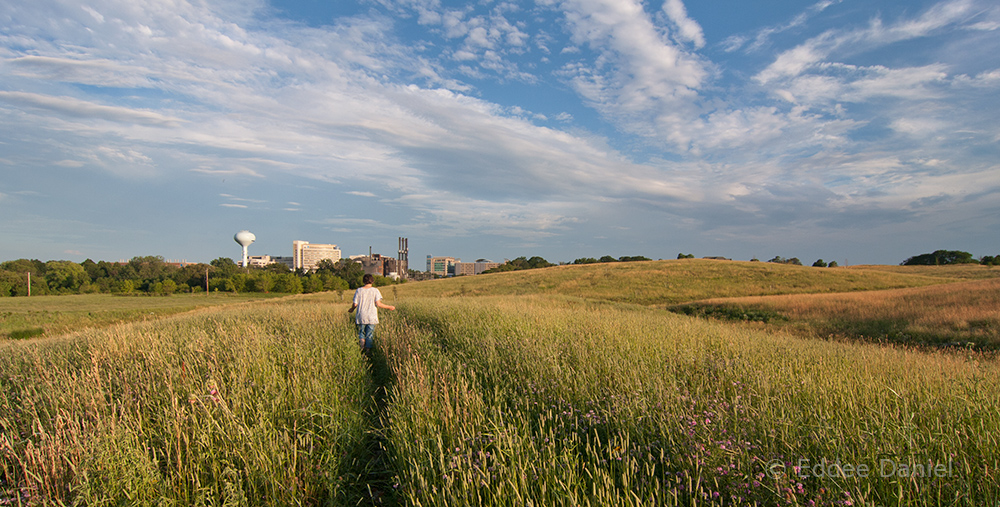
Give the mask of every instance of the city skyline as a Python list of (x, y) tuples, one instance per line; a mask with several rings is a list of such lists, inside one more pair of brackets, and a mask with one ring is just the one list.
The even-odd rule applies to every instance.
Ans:
[(411, 238), (413, 259), (431, 255), (499, 259), (538, 255), (556, 263), (606, 255), (672, 259), (679, 253), (739, 259), (782, 257), (856, 264), (896, 264), (911, 256), (942, 249), (967, 251), (979, 256), (1000, 254), (1000, 50), (1000, 6), (988, 0), (827, 0), (736, 5), (732, 0), (564, 0), (459, 2), (448, 0), (243, 1), (175, 2), (168, 8), (154, 1), (90, 0), (83, 4), (41, 0), (0, 6), (0, 259), (122, 259), (146, 255), (207, 261), (232, 254), (232, 231), (251, 229), (258, 237), (254, 251), (275, 253), (296, 238), (338, 244), (344, 252), (392, 251), (397, 237)]

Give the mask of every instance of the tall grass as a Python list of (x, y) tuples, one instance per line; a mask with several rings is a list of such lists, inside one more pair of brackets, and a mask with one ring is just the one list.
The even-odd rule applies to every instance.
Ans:
[(207, 307), (235, 304), (277, 297), (273, 294), (248, 293), (244, 294), (218, 293), (202, 293), (198, 294), (177, 294), (166, 297), (160, 296), (132, 296), (105, 294), (52, 295), (25, 297), (0, 297), (0, 340), (7, 338), (17, 339), (44, 335), (53, 336), (88, 328), (99, 328), (117, 323), (147, 320)]
[[(0, 505), (402, 505), (425, 506), (504, 505), (985, 505), (1000, 497), (1000, 369), (996, 358), (969, 350), (932, 351), (807, 339), (684, 316), (621, 301), (635, 298), (636, 272), (601, 268), (586, 276), (605, 279), (593, 298), (554, 294), (486, 296), (487, 289), (453, 284), (494, 283), (487, 277), (426, 286), (460, 288), (483, 297), (414, 297), (418, 283), (383, 291), (399, 311), (383, 313), (372, 357), (358, 353), (353, 327), (335, 293), (203, 310), (153, 321), (125, 323), (46, 339), (0, 343)], [(799, 284), (817, 280), (807, 267), (772, 272), (769, 266), (758, 274), (789, 290), (817, 290)], [(720, 288), (724, 292), (763, 288), (747, 271), (727, 271), (716, 280), (677, 282), (695, 294), (712, 294), (712, 286), (741, 273), (749, 277), (742, 289)], [(531, 282), (557, 292), (549, 273)], [(726, 263), (705, 263), (708, 278)], [(849, 283), (871, 288), (879, 276)]]
[(590, 299), (645, 305), (669, 305), (711, 298), (782, 294), (803, 294), (821, 292), (843, 292), (900, 288), (932, 285), (960, 279), (924, 270), (920, 271), (834, 268), (818, 268), (769, 263), (691, 259), (679, 260), (570, 265), (531, 270), (461, 277), (417, 283), (409, 283), (399, 287), (398, 293), (405, 297), (462, 297), (490, 295), (527, 295), (534, 294), (567, 295)]
[(0, 344), (0, 501), (4, 504), (161, 505), (282, 505), (345, 502), (354, 493), (351, 460), (359, 459), (369, 423), (371, 380), (341, 306), (292, 301), (279, 304), (255, 304), (150, 322), (125, 324), (42, 341)]
[(996, 471), (1000, 454), (1000, 403), (996, 395), (1000, 382), (996, 363), (982, 358), (793, 339), (641, 308), (535, 296), (449, 300), (418, 300), (400, 306), (403, 317), (383, 328), (382, 343), (398, 375), (387, 414), (401, 498), (410, 505), (978, 505), (1000, 497)]
[(776, 328), (796, 330), (810, 336), (835, 336), (901, 343), (939, 345), (970, 345), (991, 349), (1000, 349), (1000, 279), (992, 278), (946, 284), (928, 287), (840, 294), (787, 295), (706, 300), (690, 306), (702, 311), (738, 310), (737, 314), (758, 312), (783, 317), (773, 323)]

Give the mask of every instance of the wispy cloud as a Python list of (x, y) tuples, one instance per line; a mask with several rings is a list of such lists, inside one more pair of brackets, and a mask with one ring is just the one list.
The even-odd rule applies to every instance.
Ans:
[(115, 106), (108, 106), (68, 97), (58, 97), (26, 92), (0, 91), (0, 100), (14, 105), (34, 107), (73, 117), (92, 119), (101, 119), (109, 121), (167, 127), (177, 127), (183, 122), (179, 119), (152, 111), (139, 110)]
[[(5, 181), (17, 181), (17, 188), (43, 188), (18, 171), (45, 169), (47, 179), (90, 185), (98, 179), (116, 195), (171, 193), (177, 203), (190, 191), (242, 212), (215, 210), (222, 218), (245, 214), (285, 235), (290, 220), (331, 231), (393, 235), (401, 230), (431, 238), (489, 237), (532, 244), (567, 245), (579, 237), (658, 242), (717, 237), (749, 242), (776, 223), (814, 238), (866, 216), (873, 227), (916, 218), (912, 210), (983, 209), (986, 198), (961, 198), (1000, 187), (995, 171), (1000, 63), (993, 54), (969, 48), (996, 47), (1000, 9), (980, 0), (948, 0), (902, 14), (824, 0), (791, 15), (774, 12), (728, 39), (708, 29), (714, 21), (689, 1), (543, 0), (529, 6), (507, 2), (451, 4), (430, 0), (375, 0), (352, 16), (325, 20), (322, 25), (271, 17), (273, 10), (262, 2), (177, 3), (140, 9), (120, 0), (97, 0), (84, 6), (43, 1), (18, 5), (0, 25), (0, 150)], [(719, 48), (744, 51), (746, 58), (729, 58)], [(183, 211), (191, 221), (206, 221), (196, 210)], [(346, 206), (366, 197), (364, 213)]]

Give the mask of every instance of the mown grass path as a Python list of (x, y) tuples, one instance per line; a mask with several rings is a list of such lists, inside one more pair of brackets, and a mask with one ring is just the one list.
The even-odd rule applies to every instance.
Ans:
[(396, 490), (398, 486), (398, 477), (392, 468), (392, 449), (388, 435), (391, 429), (388, 424), (386, 416), (386, 409), (389, 402), (389, 393), (393, 390), (394, 376), (389, 367), (383, 348), (376, 345), (371, 352), (365, 354), (371, 385), (369, 403), (364, 407), (365, 419), (367, 425), (364, 435), (351, 457), (343, 462), (343, 468), (339, 475), (345, 478), (346, 501), (347, 505), (363, 505), (392, 506), (397, 505)]

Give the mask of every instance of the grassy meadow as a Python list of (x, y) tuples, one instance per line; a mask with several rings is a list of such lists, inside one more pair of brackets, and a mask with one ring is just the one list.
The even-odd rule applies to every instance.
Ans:
[[(359, 353), (346, 303), (334, 292), (222, 306), (151, 319), (112, 323), (45, 338), (0, 341), (0, 505), (720, 505), (992, 505), (1000, 496), (1000, 366), (995, 355), (966, 348), (928, 348), (806, 338), (759, 326), (702, 319), (663, 310), (667, 306), (713, 298), (790, 294), (789, 301), (882, 293), (868, 302), (900, 297), (924, 305), (974, 305), (970, 290), (953, 290), (954, 283), (984, 283), (983, 296), (996, 289), (985, 276), (869, 269), (825, 269), (711, 261), (662, 262), (575, 266), (383, 287), (383, 294), (399, 311), (381, 313), (376, 350), (369, 358)], [(803, 313), (806, 324), (839, 309), (830, 302)]]
[(202, 308), (276, 297), (278, 295), (255, 293), (238, 294), (222, 293), (198, 293), (163, 296), (131, 296), (107, 294), (67, 295), (50, 295), (27, 297), (0, 297), (0, 340), (7, 338), (17, 339), (56, 335), (91, 327), (102, 327), (116, 323), (155, 318)]
[(719, 317), (724, 319), (766, 322), (765, 329), (785, 331), (808, 337), (842, 338), (891, 343), (932, 346), (971, 347), (989, 350), (1000, 350), (1000, 278), (976, 278), (971, 280), (927, 287), (847, 293), (795, 295), (757, 296), (705, 300), (673, 307), (682, 313)]
[[(539, 270), (517, 271), (493, 274), (486, 277), (465, 276), (404, 285), (398, 292), (411, 297), (446, 297), (459, 296), (548, 294), (644, 305), (670, 305), (712, 298), (763, 295), (848, 292), (925, 286), (960, 280), (971, 275), (967, 271), (941, 270), (910, 270), (891, 267), (881, 270), (871, 267), (849, 268), (818, 268), (758, 262), (746, 262), (694, 259), (681, 260), (629, 262), (561, 266)], [(983, 272), (1000, 274), (1000, 269), (983, 268)]]

